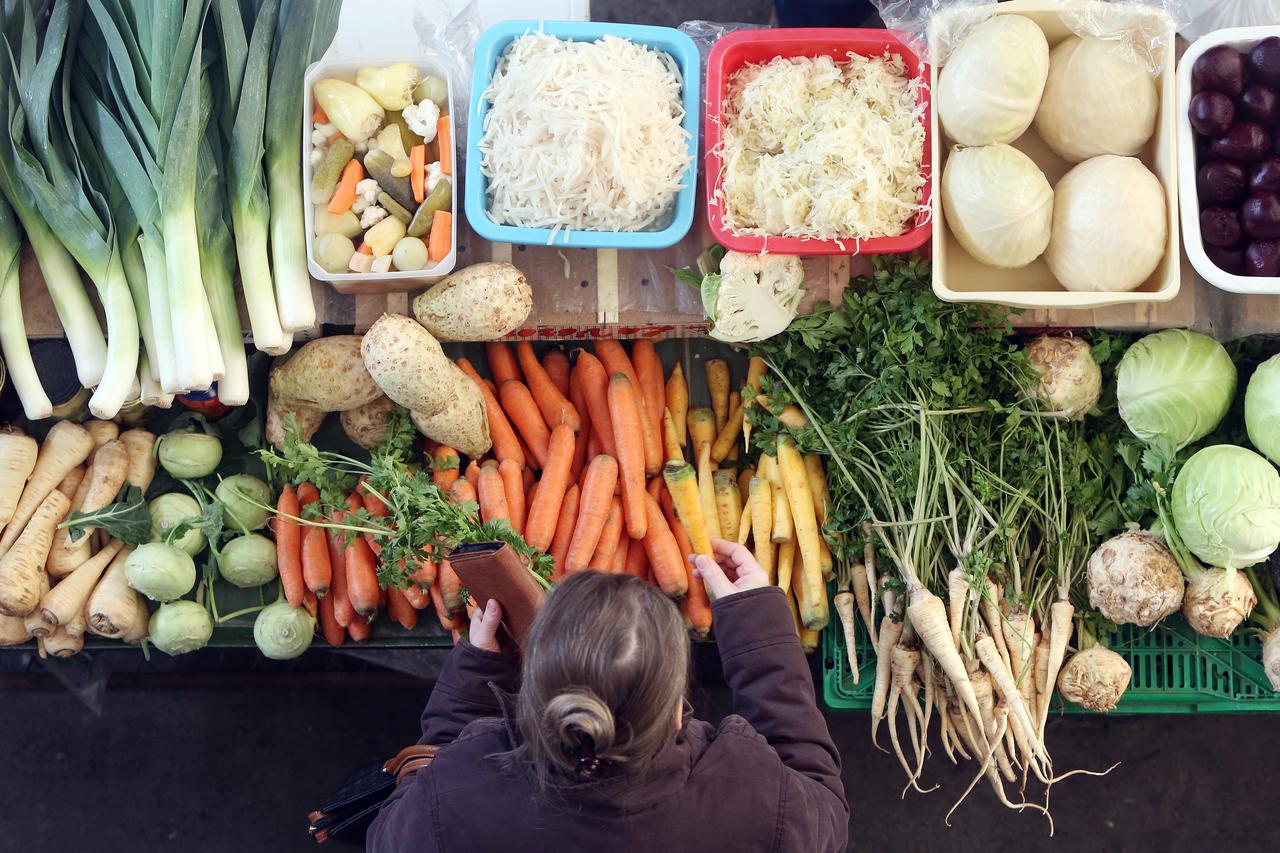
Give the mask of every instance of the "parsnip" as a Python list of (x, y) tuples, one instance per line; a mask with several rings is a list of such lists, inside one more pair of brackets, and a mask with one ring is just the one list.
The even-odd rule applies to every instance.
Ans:
[(86, 468), (82, 465), (78, 465), (70, 470), (56, 488), (61, 491), (70, 498), (74, 497), (86, 473)]
[(0, 647), (18, 645), (26, 642), (33, 637), (26, 625), (24, 618), (0, 615)]
[[(95, 512), (112, 503), (124, 484), (128, 473), (130, 460), (125, 444), (113, 438), (100, 446), (94, 454), (88, 478), (89, 484), (78, 508), (80, 512)], [(85, 538), (98, 528), (85, 527), (76, 535), (69, 535), (61, 546), (68, 551), (78, 550)]]
[(125, 447), (128, 454), (128, 471), (126, 479), (129, 484), (138, 488), (145, 495), (155, 475), (157, 463), (154, 451), (156, 436), (143, 429), (132, 429), (121, 434), (119, 439)]
[(99, 448), (109, 441), (117, 439), (120, 432), (119, 425), (112, 421), (97, 419), (91, 419), (83, 424), (84, 428), (89, 432), (94, 442), (94, 447)]
[(846, 653), (849, 664), (851, 677), (854, 685), (859, 684), (860, 674), (855, 638), (855, 623), (854, 610), (856, 606), (853, 593), (848, 590), (842, 590), (834, 596), (834, 605), (840, 620), (846, 647)]
[(35, 609), (43, 592), (41, 584), (45, 575), (44, 566), (52, 540), (54, 528), (66, 515), (70, 507), (70, 500), (58, 490), (51, 489), (25, 524), (22, 533), (0, 560), (0, 613), (12, 616), (25, 616)]
[(60, 658), (68, 658), (81, 651), (84, 644), (83, 636), (71, 637), (65, 627), (56, 629), (47, 636), (39, 640), (43, 649), (48, 655)]
[(0, 557), (4, 556), (15, 544), (38, 509), (72, 469), (84, 462), (93, 450), (93, 439), (83, 427), (68, 421), (59, 421), (50, 430), (42, 446), (34, 468), (11, 519), (0, 537)]
[(35, 439), (17, 431), (0, 431), (0, 530), (3, 530), (13, 516), (24, 488), (36, 464), (39, 448)]
[(89, 598), (86, 609), (90, 628), (97, 634), (107, 637), (116, 637), (128, 631), (136, 614), (136, 602), (141, 596), (128, 585), (124, 564), (131, 549), (120, 549), (113, 558), (110, 564), (95, 586)]
[(41, 607), (44, 620), (54, 626), (65, 625), (83, 612), (87, 601), (102, 574), (124, 545), (115, 539), (107, 547), (97, 553), (62, 580), (41, 598)]

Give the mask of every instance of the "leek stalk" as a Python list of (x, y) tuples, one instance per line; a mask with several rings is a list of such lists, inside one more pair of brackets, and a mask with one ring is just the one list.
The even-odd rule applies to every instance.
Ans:
[(19, 288), (19, 267), (21, 248), (21, 236), (15, 216), (7, 203), (0, 199), (0, 347), (9, 376), (17, 392), (27, 418), (37, 420), (51, 416), (52, 405), (40, 382), (30, 351), (26, 335)]

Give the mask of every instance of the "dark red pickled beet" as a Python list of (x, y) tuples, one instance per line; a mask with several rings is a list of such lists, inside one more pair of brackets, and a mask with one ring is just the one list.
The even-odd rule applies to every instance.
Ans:
[(1215, 156), (1242, 163), (1253, 164), (1265, 159), (1272, 150), (1272, 139), (1270, 133), (1259, 124), (1252, 122), (1241, 122), (1232, 126), (1226, 134), (1213, 140), (1211, 150)]
[(1246, 200), (1241, 210), (1241, 220), (1245, 232), (1255, 240), (1274, 240), (1280, 237), (1280, 200), (1274, 192), (1256, 192)]
[(1280, 98), (1277, 94), (1276, 90), (1264, 85), (1255, 83), (1247, 86), (1239, 100), (1241, 118), (1260, 123), (1268, 127), (1274, 127), (1280, 124)]
[(1280, 86), (1280, 38), (1274, 36), (1265, 39), (1258, 43), (1249, 53), (1248, 62), (1249, 69), (1255, 78), (1270, 86)]
[(1244, 56), (1229, 46), (1221, 45), (1208, 50), (1195, 61), (1192, 72), (1194, 81), (1199, 88), (1221, 92), (1233, 98), (1238, 97), (1244, 88), (1245, 68)]
[(1242, 247), (1224, 248), (1205, 244), (1204, 249), (1211, 262), (1225, 272), (1235, 275), (1246, 275), (1245, 251)]
[(1189, 108), (1189, 117), (1191, 125), (1196, 132), (1209, 137), (1222, 137), (1228, 132), (1235, 120), (1235, 106), (1227, 95), (1214, 91), (1202, 91), (1192, 97)]
[(1206, 244), (1226, 248), (1240, 244), (1243, 238), (1239, 211), (1231, 208), (1216, 207), (1203, 210), (1200, 215), (1200, 224), (1202, 239)]
[(1204, 164), (1197, 172), (1197, 194), (1202, 205), (1209, 206), (1237, 205), (1248, 195), (1248, 177), (1242, 165), (1229, 161), (1215, 160)]
[(1273, 156), (1266, 159), (1253, 168), (1250, 174), (1249, 184), (1251, 192), (1266, 191), (1280, 194), (1280, 157)]
[(1280, 276), (1280, 241), (1272, 240), (1262, 240), (1250, 244), (1245, 251), (1245, 262), (1246, 274), (1263, 277), (1273, 277)]

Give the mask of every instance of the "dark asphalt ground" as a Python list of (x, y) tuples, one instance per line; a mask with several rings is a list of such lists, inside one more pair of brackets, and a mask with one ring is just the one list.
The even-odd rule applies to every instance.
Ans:
[[(7, 765), (0, 777), (0, 850), (45, 853), (174, 850), (190, 853), (278, 853), (311, 850), (304, 819), (357, 763), (388, 756), (413, 739), (428, 686), (403, 675), (361, 667), (324, 651), (313, 651), (292, 667), (267, 665), (250, 654), (207, 654), (177, 667), (153, 664), (148, 673), (115, 676), (104, 695), (88, 692), (100, 715), (19, 653), (0, 651), (0, 753)], [(1056, 785), (1051, 802), (1057, 834), (1051, 839), (1043, 816), (1007, 812), (983, 784), (957, 811), (948, 829), (943, 818), (968, 783), (971, 770), (951, 768), (939, 751), (927, 764), (925, 784), (942, 783), (940, 791), (900, 799), (903, 774), (894, 757), (871, 749), (865, 713), (830, 713), (827, 718), (845, 761), (845, 780), (852, 806), (851, 835), (855, 849), (909, 851), (1196, 851), (1259, 851), (1280, 849), (1274, 828), (1280, 801), (1274, 766), (1280, 751), (1280, 717), (1242, 716), (1075, 718), (1051, 720), (1047, 739), (1059, 772), (1080, 767), (1099, 769), (1122, 762), (1107, 778), (1073, 778)], [(594, 0), (596, 19), (676, 25), (687, 18), (767, 22), (772, 4), (758, 0), (641, 1)], [(717, 718), (731, 707), (714, 662), (704, 662), (694, 701), (700, 716)]]

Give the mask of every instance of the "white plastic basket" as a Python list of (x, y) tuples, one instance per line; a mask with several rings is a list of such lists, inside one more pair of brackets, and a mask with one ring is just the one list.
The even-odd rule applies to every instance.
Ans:
[(1197, 273), (1215, 287), (1230, 292), (1255, 295), (1280, 294), (1280, 277), (1242, 276), (1223, 271), (1209, 258), (1204, 249), (1200, 226), (1198, 193), (1196, 184), (1197, 164), (1195, 137), (1189, 118), (1189, 106), (1193, 93), (1192, 68), (1196, 60), (1208, 50), (1216, 46), (1225, 45), (1246, 52), (1263, 39), (1280, 34), (1280, 26), (1221, 29), (1210, 33), (1191, 44), (1181, 59), (1177, 75), (1180, 191), (1184, 240), (1187, 256)]

